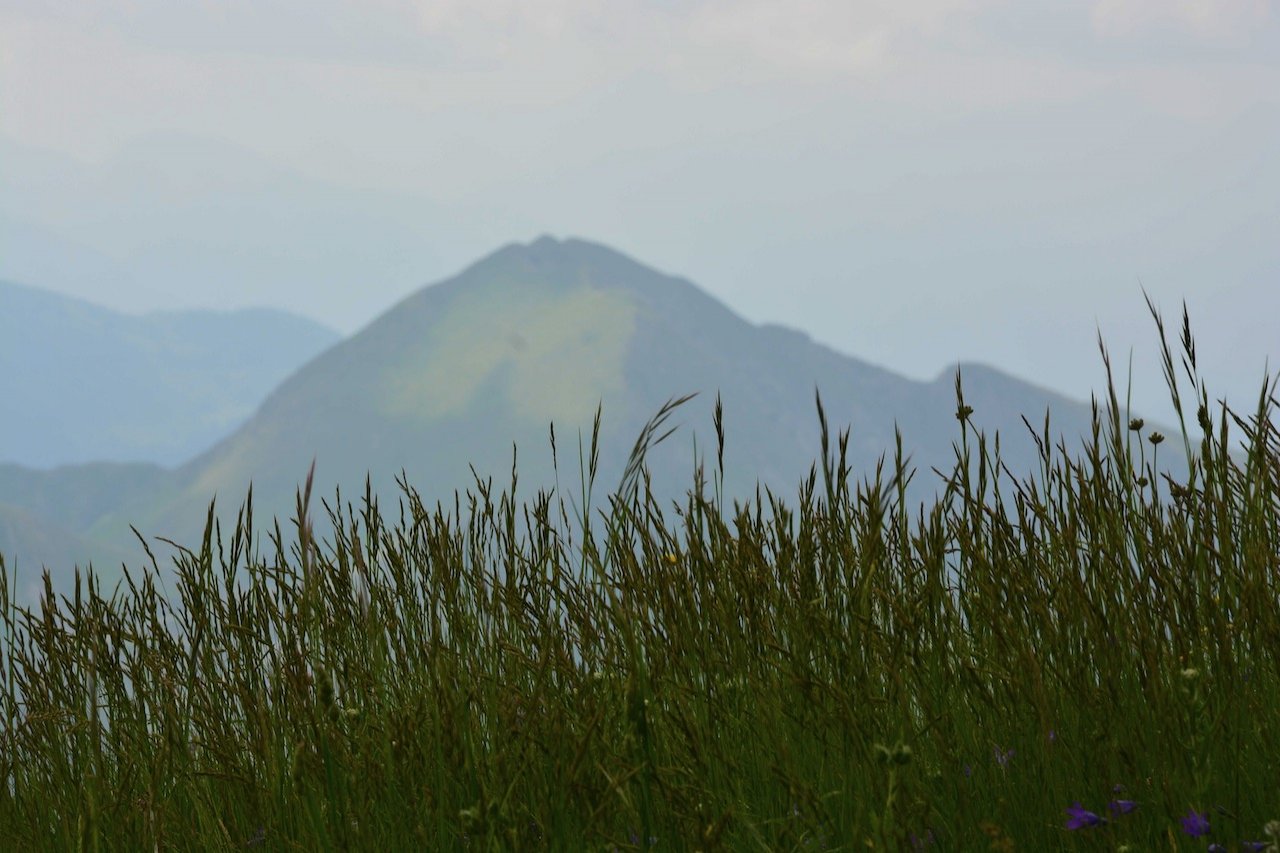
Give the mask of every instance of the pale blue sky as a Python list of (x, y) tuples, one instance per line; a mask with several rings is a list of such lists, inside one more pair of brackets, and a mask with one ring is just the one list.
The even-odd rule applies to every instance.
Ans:
[(252, 0), (105, 0), (71, 3), (0, 0), (0, 275), (131, 311), (183, 307), (267, 305), (290, 308), (350, 333), (418, 286), (440, 279), (501, 244), (548, 234), (595, 239), (699, 284), (752, 321), (794, 325), (836, 349), (925, 379), (955, 360), (980, 360), (1082, 398), (1101, 381), (1094, 331), (1101, 325), (1120, 366), (1135, 348), (1140, 402), (1152, 410), (1163, 398), (1140, 282), (1176, 321), (1182, 299), (1189, 302), (1211, 388), (1248, 408), (1268, 356), (1280, 357), (1280, 4), (1274, 0), (1103, 0), (1059, 3), (974, 0), (709, 0), (646, 2), (635, 0)]

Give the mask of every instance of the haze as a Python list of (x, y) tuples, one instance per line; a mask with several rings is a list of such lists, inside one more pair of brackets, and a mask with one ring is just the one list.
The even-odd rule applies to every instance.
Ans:
[(1250, 411), (1269, 355), (1276, 355), (1280, 286), (1280, 3), (1269, 0), (1114, 0), (1058, 4), (939, 0), (913, 2), (708, 0), (694, 2), (450, 0), (105, 1), (70, 5), (0, 0), (0, 277), (135, 312), (194, 307), (279, 306), (351, 333), (420, 286), (450, 275), (501, 244), (546, 233), (592, 238), (696, 283), (752, 321), (792, 325), (839, 350), (922, 379), (959, 360), (985, 362), (1082, 400), (1103, 383), (1096, 332), (1108, 339), (1122, 381), (1133, 348), (1136, 405), (1161, 416), (1167, 408), (1143, 286), (1176, 325), (1185, 298), (1210, 391)]

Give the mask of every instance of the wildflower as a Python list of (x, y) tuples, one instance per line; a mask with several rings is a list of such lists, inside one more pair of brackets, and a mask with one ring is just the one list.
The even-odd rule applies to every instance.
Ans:
[(1015, 753), (1014, 749), (1002, 750), (997, 746), (994, 751), (995, 760), (1002, 768), (1007, 767), (1010, 760)]
[(1155, 431), (1148, 436), (1148, 439), (1152, 445), (1158, 445), (1163, 442), (1165, 437), (1162, 433)]
[(1094, 813), (1084, 809), (1080, 802), (1076, 802), (1065, 810), (1068, 816), (1065, 828), (1069, 830), (1074, 830), (1096, 826), (1106, 823), (1105, 819)]
[(935, 832), (931, 829), (927, 829), (926, 834), (922, 837), (917, 835), (913, 832), (910, 836), (910, 843), (913, 850), (920, 851), (932, 845), (936, 840)]
[(1142, 431), (1145, 421), (1141, 418), (1135, 418), (1130, 420), (1129, 425), (1129, 429), (1132, 431)]
[(1182, 828), (1185, 833), (1193, 837), (1198, 837), (1206, 835), (1210, 832), (1210, 825), (1206, 816), (1199, 813), (1192, 809), (1186, 816), (1181, 819)]
[(1057, 737), (1055, 729), (1050, 729), (1048, 733), (1048, 739), (1050, 743), (1056, 743)]
[(972, 774), (972, 767), (970, 764), (966, 764), (963, 769), (963, 773), (966, 778), (971, 778)]
[(1226, 853), (1226, 848), (1222, 844), (1216, 843), (1211, 843), (1207, 849), (1208, 853)]
[(1111, 813), (1118, 816), (1128, 814), (1137, 808), (1138, 803), (1131, 800), (1116, 799), (1109, 802), (1108, 808)]
[(1268, 849), (1268, 842), (1258, 841), (1244, 841), (1241, 845), (1242, 849), (1248, 853), (1262, 853)]

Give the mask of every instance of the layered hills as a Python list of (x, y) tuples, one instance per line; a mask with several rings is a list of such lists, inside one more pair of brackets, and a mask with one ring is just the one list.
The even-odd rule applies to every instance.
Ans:
[(256, 309), (223, 312), (191, 311), (132, 316), (45, 290), (0, 281), (0, 399), (4, 400), (4, 416), (0, 418), (0, 461), (40, 468), (104, 461), (141, 461), (171, 465), (184, 462), (248, 419), (266, 394), (297, 367), (338, 340), (338, 333), (310, 320), (281, 311)]
[[(195, 544), (215, 495), (225, 529), (252, 483), (257, 516), (291, 514), (296, 490), (315, 460), (317, 496), (331, 498), (339, 486), (345, 501), (363, 494), (366, 476), (383, 499), (394, 502), (401, 474), (428, 501), (454, 506), (454, 494), (492, 476), (496, 492), (510, 483), (514, 446), (518, 447), (519, 499), (557, 483), (548, 436), (553, 423), (557, 438), (559, 495), (580, 504), (579, 436), (588, 443), (597, 406), (602, 411), (597, 497), (615, 489), (640, 428), (669, 398), (697, 392), (668, 424), (684, 426), (647, 457), (654, 490), (663, 499), (679, 498), (692, 486), (695, 451), (709, 473), (717, 465), (712, 413), (718, 394), (724, 408), (724, 492), (727, 499), (753, 496), (759, 482), (789, 500), (821, 454), (814, 398), (818, 388), (832, 432), (849, 428), (848, 460), (856, 477), (871, 476), (882, 457), (892, 457), (897, 428), (917, 474), (912, 497), (927, 501), (941, 483), (929, 468), (952, 469), (957, 438), (954, 365), (932, 382), (917, 382), (815, 343), (800, 331), (751, 324), (688, 281), (658, 272), (600, 244), (543, 238), (527, 245), (508, 245), (445, 281), (416, 291), (357, 334), (328, 348), (280, 383), (248, 421), (189, 462), (157, 476), (134, 469), (123, 473), (117, 500), (100, 502), (87, 514), (40, 505), (22, 495), (49, 494), (50, 487), (0, 475), (0, 501), (43, 519), (56, 514), (71, 533), (107, 545), (128, 544), (130, 523), (146, 534)], [(1040, 424), (1050, 410), (1054, 433), (1073, 447), (1090, 431), (1091, 407), (981, 365), (963, 365), (963, 384), (976, 426), (1002, 434), (1002, 457), (1013, 471), (1034, 470), (1037, 450), (1021, 418)], [(30, 552), (28, 565), (44, 558)]]

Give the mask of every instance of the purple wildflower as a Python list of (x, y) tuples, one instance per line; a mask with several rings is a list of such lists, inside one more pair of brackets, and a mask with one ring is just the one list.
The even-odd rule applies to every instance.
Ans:
[(970, 778), (972, 775), (972, 767), (970, 764), (966, 764), (963, 769), (963, 773), (966, 778)]
[(1206, 816), (1199, 813), (1192, 808), (1187, 815), (1181, 819), (1183, 832), (1193, 837), (1198, 837), (1206, 835), (1210, 832), (1210, 824)]
[(1002, 750), (997, 746), (994, 751), (995, 760), (1002, 768), (1007, 767), (1010, 760), (1015, 753), (1014, 749)]
[(1064, 827), (1069, 830), (1074, 830), (1096, 826), (1106, 823), (1105, 819), (1094, 813), (1085, 809), (1080, 802), (1076, 802), (1065, 810), (1068, 816), (1068, 820)]
[(934, 832), (930, 827), (927, 831), (924, 837), (917, 836), (913, 831), (910, 836), (910, 843), (913, 850), (920, 851), (930, 846), (935, 842), (936, 838)]
[(1242, 849), (1248, 853), (1262, 853), (1268, 848), (1268, 842), (1258, 841), (1246, 841), (1241, 843)]
[(1109, 811), (1114, 815), (1123, 815), (1128, 814), (1137, 808), (1138, 803), (1131, 800), (1116, 799), (1109, 802), (1108, 807)]
[(1222, 844), (1216, 843), (1211, 843), (1207, 849), (1207, 853), (1226, 853), (1226, 848)]

